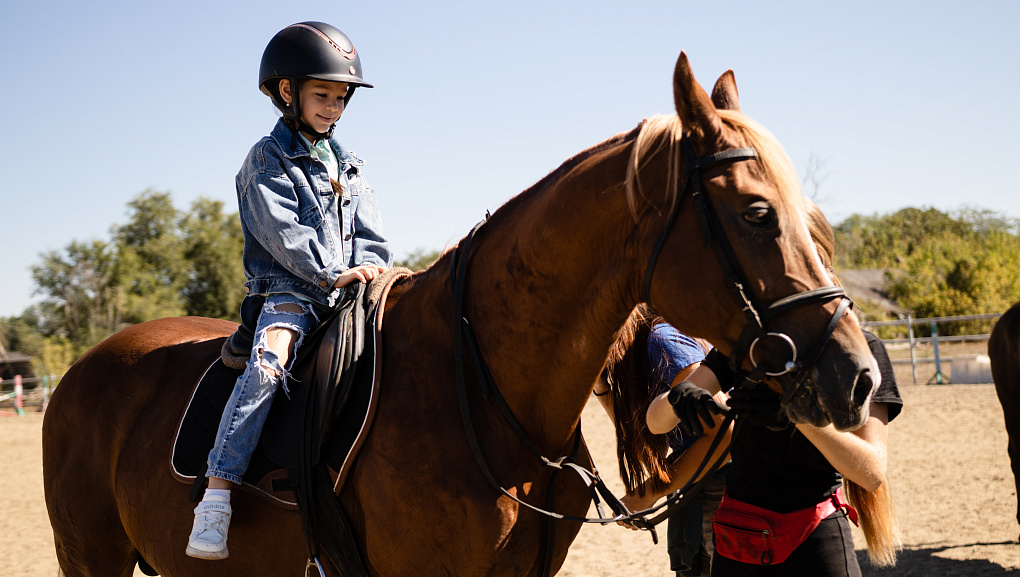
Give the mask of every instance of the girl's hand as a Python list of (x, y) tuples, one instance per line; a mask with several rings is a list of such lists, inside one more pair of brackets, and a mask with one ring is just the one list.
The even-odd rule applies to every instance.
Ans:
[[(653, 434), (666, 434), (680, 424), (680, 419), (671, 402), (668, 393), (663, 393), (651, 401), (646, 412), (646, 423), (649, 431)], [(687, 381), (707, 391), (712, 395), (720, 395), (716, 400), (721, 408), (725, 402), (725, 398), (721, 393), (718, 381), (713, 371), (706, 365), (699, 363), (694, 363), (677, 374), (673, 381), (674, 385)]]
[(682, 381), (673, 385), (666, 397), (679, 421), (678, 425), (686, 437), (696, 437), (702, 435), (705, 429), (715, 428), (716, 423), (711, 414), (724, 415), (729, 410), (727, 406), (714, 399), (712, 393), (689, 381)]
[(355, 281), (367, 283), (379, 276), (387, 268), (373, 264), (364, 264), (355, 267), (349, 268), (340, 275), (333, 285), (336, 288), (341, 288)]

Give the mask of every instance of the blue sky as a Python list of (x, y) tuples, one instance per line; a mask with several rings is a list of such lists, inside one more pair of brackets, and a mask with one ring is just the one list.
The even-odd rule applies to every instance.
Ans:
[(821, 160), (819, 204), (834, 223), (854, 213), (883, 214), (913, 205), (953, 210), (967, 205), (1019, 217), (1017, 185), (1020, 180), (1020, 82), (1018, 75), (1020, 4), (1012, 0), (960, 2), (627, 1), (403, 2), (128, 2), (36, 0), (0, 6), (0, 123), (6, 134), (0, 142), (0, 316), (19, 314), (33, 301), (30, 268), (44, 251), (64, 249), (71, 241), (108, 240), (111, 226), (126, 221), (126, 202), (148, 188), (169, 192), (181, 210), (201, 195), (237, 208), (233, 178), (250, 146), (271, 129), (276, 117), (268, 99), (257, 90), (258, 64), (266, 43), (281, 27), (304, 20), (327, 21), (349, 34), (361, 55), (366, 79), (377, 88), (359, 90), (337, 128), (341, 141), (367, 161), (366, 175), (379, 197), (387, 232), (398, 258), (417, 249), (436, 250), (462, 237), (474, 223), (578, 152), (655, 114), (672, 112), (671, 73), (680, 50), (686, 51), (699, 81), (708, 88), (726, 68), (735, 70), (743, 110), (777, 135), (802, 174), (812, 157)]

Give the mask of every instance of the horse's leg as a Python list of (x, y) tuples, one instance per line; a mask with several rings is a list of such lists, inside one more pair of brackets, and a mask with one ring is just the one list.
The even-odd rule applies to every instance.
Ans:
[[(988, 349), (995, 388), (1002, 408), (1008, 437), (1008, 449), (1017, 495), (1020, 495), (1020, 304), (1014, 306), (1002, 315), (994, 327), (988, 343)], [(1020, 502), (1018, 502), (1016, 520), (1020, 523)]]
[[(1020, 387), (1012, 387), (1008, 389), (999, 386), (996, 380), (996, 387), (999, 394), (1004, 416), (1008, 441), (1007, 447), (1017, 495), (1020, 496)], [(1020, 502), (1017, 504), (1016, 519), (1020, 524)], [(1014, 373), (1016, 379), (1020, 382), (1020, 373)], [(1020, 367), (1014, 366), (1014, 371)]]
[[(1020, 447), (1017, 446), (1020, 444), (1020, 416), (1016, 415), (1012, 415), (1011, 421), (1013, 426), (1007, 428), (1008, 440), (1008, 453), (1011, 463), (1011, 467), (1014, 477), (1016, 490), (1016, 494), (1020, 496)], [(1020, 502), (1018, 502), (1017, 514), (1016, 517), (1019, 524), (1020, 522)]]
[[(1006, 393), (1008, 397), (1000, 399), (1002, 406), (1008, 440), (1007, 451), (1009, 456), (1017, 494), (1020, 495), (1020, 386), (1014, 386), (999, 393)], [(1018, 502), (1016, 517), (1020, 524), (1020, 502)], [(1020, 370), (1020, 363), (1013, 363), (1012, 369), (1015, 371)], [(1014, 378), (1020, 385), (1020, 373), (1014, 372)]]
[[(132, 577), (137, 560), (137, 553), (123, 530), (117, 531), (109, 527), (100, 527), (101, 533), (93, 533), (86, 535), (90, 530), (87, 526), (81, 526), (79, 534), (76, 530), (60, 530), (54, 523), (54, 538), (60, 574), (69, 577)], [(105, 543), (102, 547), (96, 547), (95, 543), (85, 544), (85, 540)]]
[[(542, 577), (556, 574), (564, 563), (568, 550), (581, 528), (581, 523), (547, 518), (538, 520), (539, 526), (546, 525), (550, 534), (543, 533), (546, 542), (541, 544), (536, 562), (528, 574), (531, 577)], [(590, 494), (578, 476), (569, 469), (563, 469), (551, 481), (549, 488), (556, 495), (552, 501), (552, 510), (574, 516), (586, 516), (591, 502)], [(588, 451), (583, 445), (577, 459), (577, 465), (591, 470), (593, 465), (588, 458)]]

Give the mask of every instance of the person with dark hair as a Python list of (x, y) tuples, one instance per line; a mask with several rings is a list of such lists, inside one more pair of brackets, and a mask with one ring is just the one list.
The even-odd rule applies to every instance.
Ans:
[[(631, 316), (623, 332), (626, 346), (612, 352), (603, 375), (597, 382), (593, 392), (611, 417), (619, 412), (618, 435), (622, 443), (653, 444), (645, 451), (624, 450), (625, 459), (644, 462), (646, 478), (638, 480), (638, 470), (628, 477), (638, 490), (628, 492), (621, 502), (632, 512), (648, 509), (660, 499), (678, 490), (691, 475), (699, 459), (692, 459), (688, 452), (699, 440), (700, 434), (685, 433), (681, 427), (675, 426), (666, 431), (651, 431), (652, 435), (644, 434), (649, 428), (643, 423), (627, 424), (631, 421), (643, 421), (648, 401), (657, 395), (668, 393), (672, 384), (686, 379), (700, 366), (709, 347), (705, 342), (686, 335), (640, 306)], [(695, 495), (689, 496), (685, 505), (670, 515), (667, 522), (667, 551), (671, 568), (678, 577), (700, 577), (709, 575), (713, 550), (711, 518), (722, 497), (725, 471), (720, 471), (704, 482)], [(662, 455), (663, 449), (652, 439), (664, 437), (655, 433), (665, 433), (669, 455)], [(627, 438), (635, 434), (620, 431), (636, 429), (642, 441)]]

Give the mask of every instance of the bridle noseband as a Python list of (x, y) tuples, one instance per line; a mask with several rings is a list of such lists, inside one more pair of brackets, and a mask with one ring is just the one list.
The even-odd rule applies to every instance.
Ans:
[[(747, 378), (753, 382), (760, 382), (763, 378), (790, 375), (794, 382), (784, 396), (783, 403), (791, 400), (806, 378), (809, 369), (814, 366), (839, 322), (852, 301), (840, 286), (827, 286), (791, 295), (761, 307), (748, 292), (749, 284), (727, 238), (709, 197), (704, 190), (702, 170), (722, 164), (753, 159), (760, 155), (752, 148), (738, 148), (722, 151), (699, 159), (687, 134), (680, 139), (681, 152), (687, 161), (685, 166), (686, 178), (679, 196), (676, 200), (646, 265), (642, 290), (642, 300), (651, 308), (651, 281), (657, 260), (674, 223), (685, 195), (689, 190), (694, 201), (705, 247), (712, 246), (726, 278), (728, 289), (740, 306), (747, 322), (729, 357), (730, 369), (739, 373), (744, 357), (748, 355), (753, 368)], [(828, 325), (807, 355), (798, 356), (797, 345), (786, 333), (770, 332), (765, 329), (766, 323), (789, 309), (827, 301), (836, 298), (842, 299)], [(754, 355), (755, 346), (765, 338), (776, 338), (790, 348), (790, 358), (779, 371), (768, 371)]]
[[(464, 297), (471, 241), (485, 220), (477, 224), (451, 253), (450, 278), (454, 308), (454, 341), (455, 377), (461, 414), (471, 452), (490, 486), (504, 496), (548, 518), (578, 522), (606, 524), (623, 520), (649, 532), (657, 543), (655, 526), (687, 501), (701, 483), (710, 477), (711, 472), (695, 482), (707, 465), (712, 473), (719, 468), (728, 455), (728, 448), (710, 465), (709, 461), (722, 440), (722, 434), (715, 437), (704, 459), (688, 483), (664, 502), (645, 511), (632, 513), (613, 495), (595, 470), (589, 471), (575, 463), (581, 443), (579, 426), (572, 443), (572, 455), (553, 460), (544, 457), (530, 440), (502, 395), (486, 364), (464, 310)], [(652, 250), (643, 280), (642, 299), (651, 307), (650, 289), (654, 268), (687, 191), (691, 190), (706, 247), (712, 245), (728, 280), (728, 288), (740, 304), (748, 322), (730, 357), (731, 369), (738, 370), (745, 355), (749, 355), (754, 368), (745, 382), (756, 383), (765, 378), (792, 374), (796, 381), (782, 401), (787, 403), (799, 388), (847, 309), (852, 303), (840, 287), (824, 287), (790, 295), (763, 307), (756, 306), (754, 298), (745, 291), (749, 285), (727, 239), (709, 198), (704, 192), (701, 170), (720, 164), (758, 158), (758, 153), (752, 148), (729, 149), (698, 160), (688, 137), (684, 135), (680, 142), (687, 163), (685, 183), (668, 216), (664, 228)], [(599, 518), (576, 517), (553, 512), (522, 500), (502, 486), (488, 466), (477, 435), (468, 397), (465, 371), (466, 351), (474, 366), (483, 402), (493, 401), (507, 423), (530, 453), (543, 465), (557, 471), (571, 469), (578, 473), (586, 485), (599, 513)], [(799, 358), (794, 340), (783, 333), (765, 331), (766, 323), (789, 309), (840, 297), (841, 302), (811, 353)], [(764, 338), (778, 338), (790, 348), (791, 356), (782, 371), (769, 372), (759, 363), (754, 353), (756, 345)], [(721, 427), (726, 430), (735, 417), (731, 410)], [(599, 496), (612, 511), (611, 516), (605, 512)], [(647, 520), (644, 516), (661, 510), (656, 517)]]

